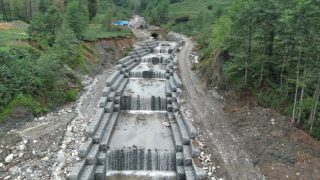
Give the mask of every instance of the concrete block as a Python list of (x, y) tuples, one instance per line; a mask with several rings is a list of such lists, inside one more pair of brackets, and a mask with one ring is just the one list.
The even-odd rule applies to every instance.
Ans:
[(171, 133), (172, 131), (172, 136), (176, 151), (178, 152), (182, 152), (183, 147), (180, 136), (178, 127), (176, 123), (171, 123), (170, 121)]
[(118, 61), (120, 64), (124, 63), (131, 59), (131, 58), (132, 57), (128, 56), (124, 58), (123, 58)]
[(184, 166), (185, 170), (186, 180), (196, 180), (195, 175), (193, 171), (193, 170), (192, 166)]
[(176, 85), (176, 87), (181, 88), (182, 87), (182, 83), (180, 79), (176, 73), (173, 73), (173, 79)]
[(172, 76), (170, 76), (169, 81), (171, 90), (174, 92), (176, 92), (176, 88), (177, 88), (175, 84)]
[(183, 166), (184, 165), (183, 162), (184, 164), (184, 160), (183, 153), (181, 152), (177, 152), (176, 155), (176, 166)]
[(171, 69), (169, 73), (171, 77), (172, 75), (173, 77), (173, 72), (175, 72)]
[(130, 65), (130, 66), (126, 68), (126, 72), (129, 72), (130, 71), (140, 63), (136, 62)]
[(135, 52), (129, 52), (128, 55), (130, 56), (135, 55)]
[(89, 152), (86, 157), (86, 165), (95, 165), (97, 161), (97, 157), (99, 152), (99, 144), (93, 144)]
[(94, 180), (95, 167), (97, 166), (93, 165), (86, 165), (82, 174), (80, 178), (80, 180)]
[(182, 119), (180, 118), (175, 117), (179, 130), (181, 139), (183, 145), (189, 145), (190, 141), (190, 139), (186, 128), (184, 124)]
[(175, 122), (174, 114), (171, 112), (167, 112), (167, 118), (170, 123), (172, 121)]
[(97, 159), (97, 165), (105, 165), (106, 164), (106, 160), (107, 156), (106, 152), (100, 151), (99, 152)]
[(177, 92), (176, 90), (178, 97), (181, 93), (182, 95), (182, 90), (179, 88), (177, 88)]
[(177, 65), (178, 63), (177, 62), (177, 58), (173, 58), (173, 62), (172, 60), (173, 64), (173, 65)]
[(197, 137), (197, 131), (196, 129), (192, 124), (189, 118), (182, 112), (181, 111), (181, 116), (187, 130), (191, 139), (193, 139)]
[(107, 97), (110, 91), (110, 87), (104, 87), (102, 91), (102, 97)]
[(190, 147), (187, 145), (183, 145), (183, 150), (184, 164), (186, 166), (191, 166), (192, 164), (192, 158), (190, 150)]
[(85, 160), (84, 160), (77, 162), (72, 168), (69, 178), (71, 180), (79, 180), (79, 177), (80, 179), (82, 173), (83, 173), (86, 163)]
[(116, 70), (118, 71), (116, 71), (107, 79), (106, 84), (107, 87), (110, 87), (118, 77), (120, 75), (120, 71)]
[(119, 75), (115, 82), (111, 85), (111, 91), (116, 91), (120, 85), (124, 78), (124, 75), (120, 75), (120, 77)]
[(119, 96), (121, 96), (125, 88), (129, 81), (129, 79), (127, 78), (125, 78), (120, 85), (116, 91), (116, 95)]
[(118, 112), (114, 112), (111, 118), (104, 134), (102, 140), (100, 144), (100, 151), (107, 151), (107, 147), (113, 130), (115, 126), (117, 119), (119, 115), (119, 113)]
[(105, 112), (108, 113), (112, 113), (113, 111), (114, 106), (114, 102), (108, 102), (105, 107)]
[(192, 158), (195, 158), (200, 156), (200, 147), (196, 140), (192, 139), (190, 139), (190, 149)]
[[(96, 114), (93, 118), (91, 122), (87, 127), (86, 130), (86, 136), (92, 138), (95, 133), (104, 115), (105, 110), (103, 109), (105, 108), (99, 108)], [(102, 112), (103, 112), (103, 114), (99, 114)]]
[(202, 167), (200, 160), (197, 158), (193, 158), (192, 161), (192, 165), (193, 171), (195, 175), (196, 179), (201, 179), (206, 177), (206, 175), (204, 169)]
[(129, 56), (133, 59), (139, 57), (135, 54)]
[(173, 69), (174, 71), (178, 69), (178, 67), (177, 66), (173, 66)]
[(120, 104), (115, 104), (113, 107), (113, 112), (120, 112)]
[(129, 66), (136, 61), (134, 60), (136, 59), (132, 59), (122, 64), (122, 67), (125, 68)]
[(114, 102), (115, 96), (116, 96), (116, 92), (111, 92), (110, 94), (109, 92), (108, 98), (108, 102)]
[(101, 97), (99, 102), (98, 107), (101, 108), (105, 107), (107, 101), (107, 97)]
[(106, 169), (105, 165), (97, 165), (97, 166), (95, 170), (95, 175), (94, 179), (97, 180), (105, 180), (106, 178)]
[(172, 98), (171, 97), (167, 97), (167, 104), (172, 104)]
[(178, 96), (176, 92), (172, 92), (172, 101), (175, 102), (177, 101), (177, 98)]
[(172, 102), (172, 112), (175, 112), (179, 110), (178, 106), (176, 102)]
[(177, 166), (176, 169), (177, 180), (185, 180), (185, 175), (184, 166)]
[(116, 96), (114, 100), (115, 105), (116, 104), (120, 104), (120, 100), (121, 96)]
[(93, 137), (93, 143), (96, 144), (100, 143), (102, 138), (102, 136), (108, 124), (111, 117), (112, 113), (106, 113), (101, 122), (100, 125), (97, 130)]
[(167, 72), (166, 75), (166, 79), (169, 79), (170, 77), (170, 73)]
[(89, 138), (86, 142), (81, 145), (78, 150), (78, 154), (81, 158), (85, 158), (90, 150), (92, 146), (93, 142), (93, 139), (91, 138)]
[(120, 64), (116, 66), (116, 70), (121, 70), (122, 68), (122, 64)]
[(167, 104), (167, 111), (169, 112), (173, 112), (172, 107), (172, 105), (171, 104)]

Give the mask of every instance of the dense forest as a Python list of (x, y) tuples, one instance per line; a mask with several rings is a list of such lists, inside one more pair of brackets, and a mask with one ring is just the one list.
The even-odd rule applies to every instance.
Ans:
[[(72, 88), (60, 80), (79, 82), (74, 74), (62, 67), (66, 64), (73, 69), (78, 69), (82, 74), (91, 71), (85, 66), (86, 54), (93, 51), (82, 42), (87, 39), (93, 41), (100, 37), (95, 36), (103, 29), (110, 33), (117, 30), (110, 26), (114, 20), (126, 20), (134, 13), (140, 14), (145, 17), (149, 24), (160, 26), (166, 31), (172, 30), (196, 38), (197, 42), (197, 49), (202, 49), (201, 61), (197, 68), (201, 71), (210, 71), (216, 58), (224, 56), (223, 72), (227, 81), (233, 84), (238, 92), (248, 92), (253, 95), (260, 106), (277, 109), (282, 114), (292, 116), (292, 122), (298, 124), (317, 139), (320, 139), (320, 120), (319, 116), (320, 76), (319, 71), (320, 63), (318, 54), (320, 17), (319, 2), (314, 0), (198, 0), (65, 0), (0, 0), (0, 16), (4, 21), (21, 20), (30, 24), (27, 31), (29, 41), (36, 42), (36, 46), (0, 46), (1, 78), (4, 79), (0, 86), (0, 111), (4, 111), (23, 99), (32, 99), (30, 106), (40, 112), (43, 108), (64, 102), (80, 88)], [(45, 99), (45, 107), (40, 99)], [(100, 26), (96, 30), (91, 26)], [(20, 66), (27, 67), (21, 70)]]

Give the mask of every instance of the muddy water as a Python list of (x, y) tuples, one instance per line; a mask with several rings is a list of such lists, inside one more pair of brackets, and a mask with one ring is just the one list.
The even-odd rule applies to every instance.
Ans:
[(162, 126), (162, 122), (167, 119), (166, 117), (166, 113), (148, 112), (150, 113), (132, 113), (124, 111), (120, 113), (114, 132), (111, 137), (109, 148), (112, 149), (120, 149), (126, 147), (136, 147), (139, 149), (149, 149), (154, 150), (156, 149), (161, 150), (165, 150), (174, 151), (174, 146), (171, 137), (171, 132), (170, 127)]
[(165, 97), (165, 82), (164, 80), (146, 79), (130, 79), (130, 80), (123, 94), (123, 96), (130, 96), (137, 97), (138, 95), (141, 97), (145, 97), (158, 96)]
[(112, 172), (108, 174), (111, 174), (104, 179), (106, 180), (176, 180), (176, 176), (175, 172), (157, 172), (133, 171), (123, 171), (125, 172), (118, 173), (114, 173)]

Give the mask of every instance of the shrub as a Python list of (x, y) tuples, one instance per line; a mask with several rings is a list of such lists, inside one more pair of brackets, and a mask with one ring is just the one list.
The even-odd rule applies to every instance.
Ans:
[(196, 66), (194, 64), (191, 68), (192, 71), (196, 69)]
[(207, 7), (210, 11), (211, 10), (213, 6), (212, 5), (208, 5)]
[(186, 16), (181, 16), (176, 18), (175, 21), (177, 23), (184, 21), (188, 21), (190, 17), (189, 15), (184, 15)]
[(78, 90), (74, 89), (76, 90), (68, 90), (66, 93), (67, 99), (72, 101), (76, 101), (77, 100)]

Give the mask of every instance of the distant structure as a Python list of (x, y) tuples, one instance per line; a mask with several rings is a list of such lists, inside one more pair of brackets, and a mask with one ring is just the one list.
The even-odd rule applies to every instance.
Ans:
[(128, 26), (129, 28), (129, 24), (128, 21), (115, 21), (115, 25), (121, 25)]

